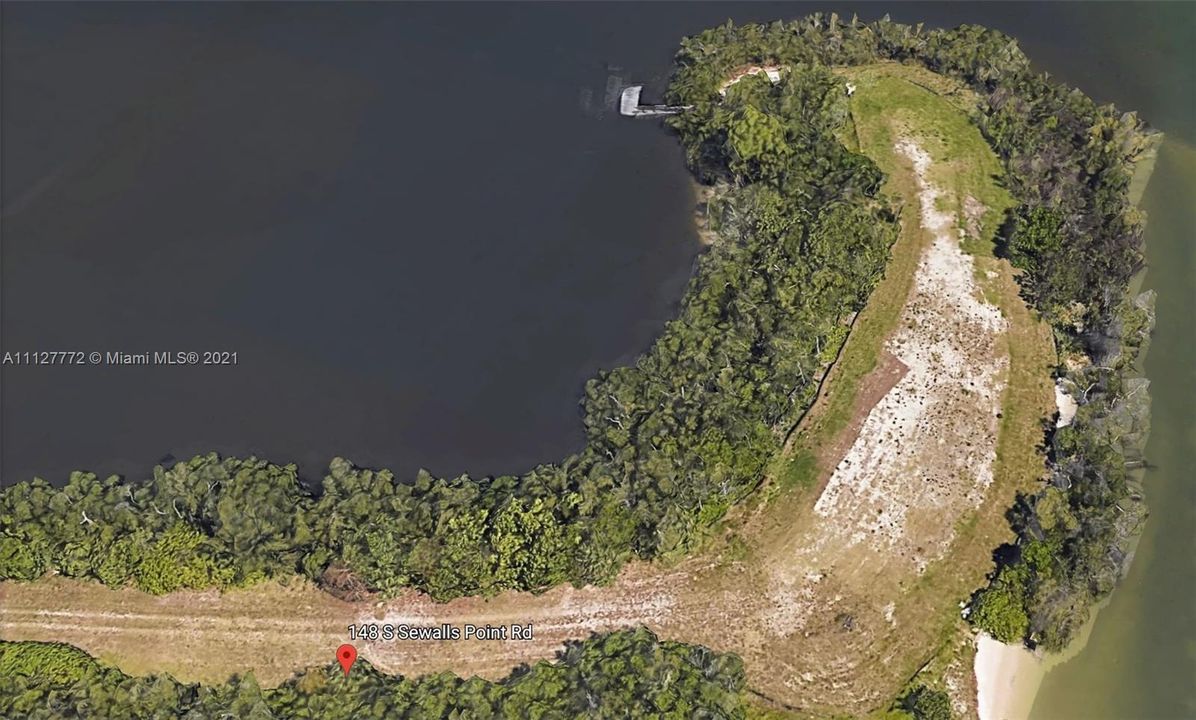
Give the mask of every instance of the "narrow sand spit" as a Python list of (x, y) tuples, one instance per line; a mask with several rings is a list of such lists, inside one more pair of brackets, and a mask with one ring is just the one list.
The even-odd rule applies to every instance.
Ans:
[(1041, 682), (1044, 671), (1041, 660), (1025, 647), (1004, 644), (981, 632), (977, 639), (977, 649), (974, 666), (977, 683), (977, 707), (979, 720), (1023, 720), (1028, 717), (1034, 697)]

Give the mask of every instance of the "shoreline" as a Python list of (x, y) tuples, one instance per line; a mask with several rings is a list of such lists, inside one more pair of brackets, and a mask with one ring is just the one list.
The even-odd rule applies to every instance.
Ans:
[(973, 668), (977, 686), (976, 707), (979, 720), (1024, 720), (1028, 718), (1040, 685), (1048, 669), (1049, 663), (1022, 645), (1011, 645), (1003, 643), (982, 632), (975, 638), (976, 651)]
[(1093, 606), (1089, 617), (1070, 644), (1058, 653), (1037, 653), (1023, 646), (1003, 643), (982, 632), (976, 635), (973, 671), (977, 685), (976, 708), (979, 720), (1028, 720), (1031, 716), (1034, 704), (1043, 681), (1049, 673), (1080, 655), (1085, 649), (1101, 612), (1111, 599), (1111, 594)]
[[(982, 632), (976, 636), (973, 669), (977, 687), (976, 709), (979, 720), (1029, 720), (1036, 696), (1047, 673), (1056, 667), (1078, 656), (1085, 648), (1101, 610), (1109, 601), (1115, 589), (1090, 607), (1089, 616), (1075, 638), (1059, 653), (1040, 655), (1021, 645), (1005, 644)], [(1134, 207), (1139, 208), (1153, 172), (1158, 153), (1165, 138), (1160, 131), (1153, 140), (1152, 146), (1134, 162), (1130, 198)], [(1145, 268), (1131, 280), (1125, 296), (1132, 298), (1140, 293), (1145, 274)], [(1145, 377), (1143, 365), (1149, 346), (1149, 339), (1134, 362), (1135, 377)], [(1129, 541), (1127, 560), (1122, 572), (1123, 579), (1141, 536), (1141, 528)], [(1139, 469), (1130, 475), (1139, 483), (1143, 471)], [(1149, 434), (1148, 430), (1141, 440), (1140, 446), (1144, 449)]]

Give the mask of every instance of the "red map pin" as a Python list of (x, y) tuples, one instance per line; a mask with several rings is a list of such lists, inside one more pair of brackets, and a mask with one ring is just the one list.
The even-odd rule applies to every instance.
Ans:
[(352, 644), (342, 644), (336, 652), (336, 658), (343, 670), (346, 677), (349, 675), (350, 670), (356, 659), (357, 655), (357, 650)]

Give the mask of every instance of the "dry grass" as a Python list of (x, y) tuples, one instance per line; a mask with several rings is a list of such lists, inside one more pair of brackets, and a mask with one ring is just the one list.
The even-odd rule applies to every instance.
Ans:
[(99, 584), (56, 577), (33, 583), (0, 583), (0, 629), (4, 638), (69, 642), (135, 675), (165, 672), (188, 681), (222, 682), (232, 673), (252, 670), (264, 685), (277, 685), (301, 667), (332, 661), (334, 649), (345, 640), (347, 624), (358, 610), (297, 579), (288, 585), (268, 583), (237, 592), (179, 592), (158, 598), (132, 589), (108, 589)]

